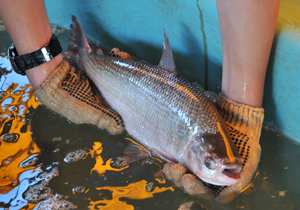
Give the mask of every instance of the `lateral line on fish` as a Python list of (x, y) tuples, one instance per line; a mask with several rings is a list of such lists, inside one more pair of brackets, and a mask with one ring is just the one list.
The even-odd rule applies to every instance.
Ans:
[(159, 80), (165, 84), (169, 84), (171, 85), (180, 91), (188, 95), (194, 100), (199, 102), (200, 103), (201, 103), (195, 95), (185, 87), (175, 83), (172, 81), (159, 76), (150, 72), (148, 72), (139, 68), (135, 66), (133, 66), (127, 63), (116, 60), (112, 62), (115, 64), (124, 67), (140, 72), (147, 75), (151, 77)]
[(226, 147), (227, 155), (228, 156), (230, 160), (234, 162), (235, 160), (233, 153), (233, 151), (231, 149), (229, 141), (226, 136), (221, 126), (220, 125), (219, 121), (218, 123), (218, 129), (223, 138), (224, 142)]

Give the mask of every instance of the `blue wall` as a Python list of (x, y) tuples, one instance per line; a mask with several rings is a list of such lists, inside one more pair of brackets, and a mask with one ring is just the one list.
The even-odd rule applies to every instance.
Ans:
[[(175, 0), (90, 0), (83, 1), (77, 0), (72, 1), (46, 0), (48, 14), (51, 23), (56, 23), (68, 28), (71, 22), (71, 15), (75, 15), (79, 18), (88, 37), (109, 47), (118, 47), (132, 55), (153, 64), (158, 64), (162, 51), (163, 27), (167, 30), (178, 71), (184, 77), (191, 81), (198, 82), (208, 90), (220, 92), (222, 71), (222, 54), (221, 37), (217, 15), (216, 4), (214, 0), (197, 0), (193, 1)], [(279, 129), (282, 133), (295, 140), (300, 142), (300, 64), (298, 60), (300, 56), (300, 0), (282, 0), (275, 38), (267, 74), (264, 100), (265, 116), (265, 122), (273, 128)]]

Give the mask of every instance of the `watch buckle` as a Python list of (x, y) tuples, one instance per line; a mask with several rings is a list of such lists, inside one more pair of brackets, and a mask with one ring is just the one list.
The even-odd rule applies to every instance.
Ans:
[(49, 53), (46, 47), (43, 47), (41, 50), (42, 53), (46, 62), (51, 61), (49, 60), (53, 59), (52, 55)]

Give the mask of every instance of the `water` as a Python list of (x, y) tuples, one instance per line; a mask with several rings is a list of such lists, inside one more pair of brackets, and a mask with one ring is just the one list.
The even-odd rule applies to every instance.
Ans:
[[(232, 202), (223, 206), (212, 201), (196, 199), (173, 187), (169, 181), (154, 177), (163, 163), (160, 159), (148, 158), (124, 167), (114, 167), (110, 164), (113, 159), (121, 155), (124, 148), (130, 142), (130, 136), (126, 133), (115, 136), (93, 126), (72, 124), (64, 118), (43, 107), (35, 97), (33, 91), (26, 78), (12, 72), (5, 53), (11, 42), (6, 31), (2, 30), (0, 34), (0, 88), (0, 126), (0, 209), (45, 209), (51, 205), (56, 208), (60, 207), (82, 209), (158, 209), (183, 209), (183, 205), (193, 209), (300, 209), (300, 184), (298, 180), (300, 175), (299, 163), (300, 159), (300, 146), (276, 133), (263, 129), (261, 138), (262, 154), (256, 178), (251, 186)], [(68, 42), (68, 34), (65, 30), (58, 35), (65, 50)]]

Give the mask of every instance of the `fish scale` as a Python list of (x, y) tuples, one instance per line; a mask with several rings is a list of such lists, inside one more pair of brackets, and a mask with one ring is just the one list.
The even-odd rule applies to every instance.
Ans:
[(101, 93), (103, 97), (112, 109), (116, 111), (123, 119), (127, 132), (144, 145), (166, 160), (179, 162), (204, 181), (212, 184), (223, 185), (235, 184), (239, 179), (239, 173), (241, 169), (241, 160), (235, 148), (223, 123), (222, 119), (214, 105), (195, 87), (177, 73), (168, 38), (165, 31), (165, 43), (161, 60), (159, 66), (153, 66), (131, 60), (99, 54), (93, 54), (88, 44), (81, 26), (77, 18), (73, 15), (74, 22), (71, 26), (70, 37), (71, 42), (68, 47), (68, 51), (64, 57), (70, 64), (83, 69)]

